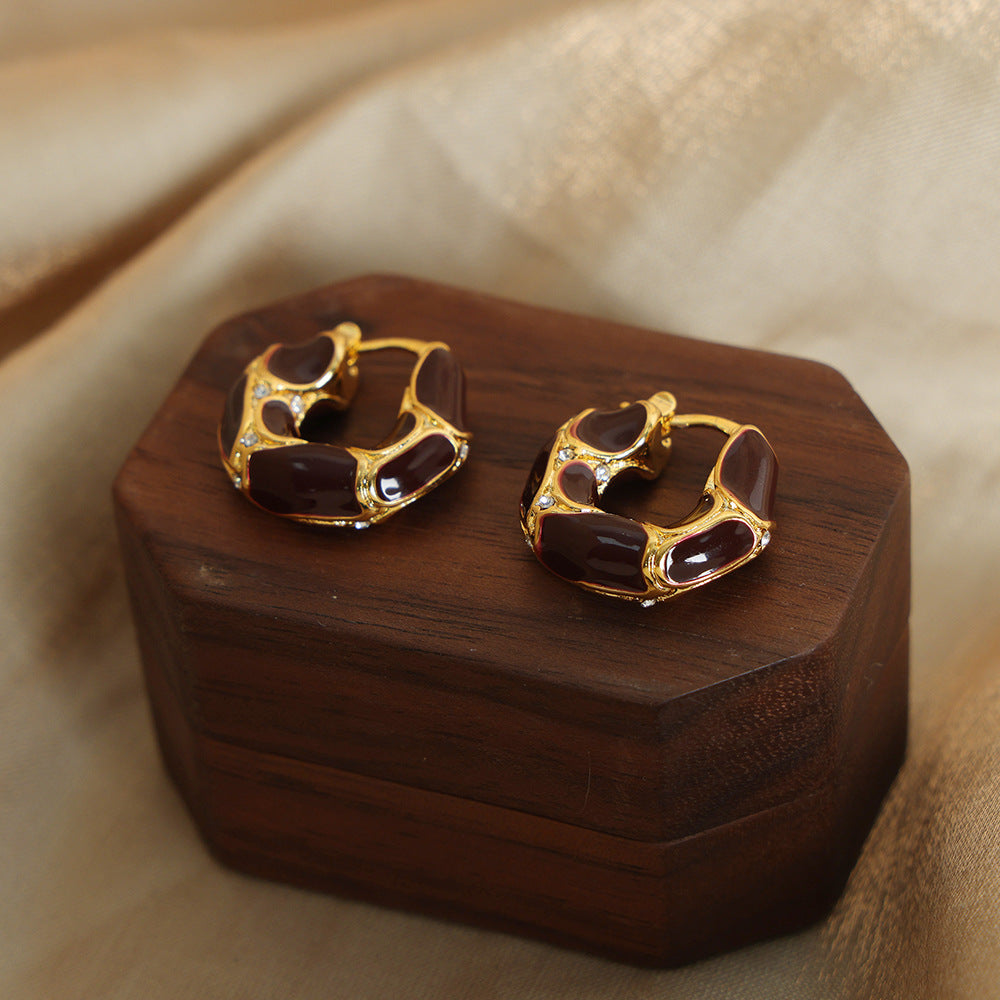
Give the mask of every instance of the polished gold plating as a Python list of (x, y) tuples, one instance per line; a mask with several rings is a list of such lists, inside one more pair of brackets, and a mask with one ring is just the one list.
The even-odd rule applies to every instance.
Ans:
[[(719, 482), (726, 448), (723, 444), (695, 510), (701, 512), (666, 527), (639, 521), (649, 536), (643, 558), (643, 576), (647, 584), (646, 593), (626, 594), (619, 590), (579, 580), (576, 586), (623, 600), (638, 601), (647, 607), (711, 582), (751, 561), (769, 544), (775, 521), (760, 518)], [(585, 462), (596, 475), (598, 500), (616, 476), (629, 468), (647, 480), (659, 477), (670, 455), (672, 446), (670, 434), (674, 428), (706, 427), (721, 431), (730, 441), (745, 430), (761, 431), (755, 426), (708, 414), (676, 414), (676, 398), (665, 390), (639, 402), (648, 410), (645, 429), (634, 445), (618, 453), (603, 452), (575, 436), (572, 429), (596, 408), (588, 408), (569, 419), (558, 429), (543, 477), (529, 508), (521, 513), (522, 528), (528, 545), (536, 552), (539, 544), (540, 515), (547, 512), (584, 513), (601, 511), (600, 506), (572, 501), (559, 487), (558, 472), (568, 462)], [(674, 545), (690, 536), (704, 532), (720, 522), (734, 519), (744, 520), (754, 534), (754, 544), (749, 553), (703, 578), (681, 585), (668, 580), (663, 564)], [(621, 402), (622, 409), (633, 403)]]
[[(343, 446), (357, 461), (355, 492), (362, 512), (350, 517), (315, 517), (292, 514), (273, 515), (311, 524), (365, 528), (384, 520), (429, 492), (460, 469), (467, 457), (471, 433), (457, 428), (417, 399), (415, 383), (420, 363), (436, 348), (451, 349), (441, 341), (430, 342), (409, 338), (387, 338), (364, 341), (359, 327), (349, 321), (319, 335), (330, 339), (334, 347), (332, 359), (318, 379), (309, 383), (294, 383), (274, 377), (267, 364), (272, 356), (283, 344), (272, 344), (245, 367), (246, 380), (240, 428), (230, 452), (226, 453), (219, 442), (221, 459), (234, 485), (251, 500), (248, 461), (255, 451), (305, 444), (300, 436), (276, 434), (265, 426), (262, 415), (265, 404), (274, 400), (282, 403), (291, 411), (297, 432), (311, 406), (320, 401), (340, 411), (350, 407), (359, 382), (358, 358), (361, 354), (395, 349), (409, 352), (417, 356), (396, 419), (412, 413), (415, 427), (400, 439), (374, 449)], [(455, 457), (451, 465), (418, 490), (395, 501), (387, 501), (378, 494), (376, 484), (380, 468), (431, 434), (445, 434), (455, 446)]]

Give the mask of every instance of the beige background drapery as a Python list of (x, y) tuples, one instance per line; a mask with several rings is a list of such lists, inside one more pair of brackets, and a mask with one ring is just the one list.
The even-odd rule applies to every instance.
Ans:
[[(0, 994), (12, 998), (346, 997), (351, 998), (981, 997), (1000, 996), (1000, 570), (1000, 171), (1000, 12), (976, 0), (636, 2), (317, 2), (8, 2), (0, 12), (0, 942)], [(207, 329), (230, 313), (348, 275), (394, 270), (695, 336), (809, 356), (834, 364), (848, 376), (907, 456), (914, 476), (912, 750), (843, 899), (827, 923), (800, 934), (676, 972), (640, 971), (524, 941), (259, 882), (223, 870), (209, 859), (158, 763), (145, 706), (110, 514), (109, 487), (115, 470)]]

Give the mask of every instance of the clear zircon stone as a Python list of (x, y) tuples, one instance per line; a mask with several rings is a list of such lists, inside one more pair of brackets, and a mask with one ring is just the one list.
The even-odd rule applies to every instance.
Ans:
[(467, 442), (463, 441), (459, 449), (459, 453), (458, 454), (459, 460), (464, 462), (467, 457), (469, 450), (469, 446)]
[(572, 449), (568, 448), (563, 448), (558, 451), (557, 455), (560, 461), (567, 461), (572, 458), (574, 453)]
[(240, 443), (247, 447), (251, 447), (259, 442), (258, 436), (253, 431), (249, 431), (240, 439)]
[(610, 469), (606, 464), (602, 463), (595, 468), (595, 476), (598, 482), (604, 483), (608, 481), (610, 477)]
[(304, 403), (300, 395), (294, 395), (290, 402), (289, 407), (293, 414), (300, 415), (304, 409)]
[(553, 497), (545, 495), (539, 498), (536, 505), (541, 509), (547, 509), (553, 506), (554, 502)]
[(646, 608), (654, 606), (657, 602), (653, 599), (649, 599), (641, 601), (641, 606)]
[(771, 540), (771, 535), (769, 530), (765, 530), (760, 540), (760, 544), (761, 548), (767, 547)]
[(370, 521), (359, 521), (354, 523), (353, 527), (357, 530), (362, 530), (366, 529), (370, 527)]
[(264, 383), (257, 383), (254, 387), (253, 394), (256, 399), (261, 399), (269, 393), (269, 387)]

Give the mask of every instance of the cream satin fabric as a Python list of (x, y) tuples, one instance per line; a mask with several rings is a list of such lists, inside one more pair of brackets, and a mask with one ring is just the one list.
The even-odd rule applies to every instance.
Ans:
[[(1000, 571), (1000, 24), (996, 5), (970, 0), (644, 2), (293, 2), (12, 0), (0, 10), (0, 945), (0, 995), (15, 1000), (78, 998), (669, 998), (1000, 997)], [(912, 751), (840, 905), (824, 926), (687, 969), (653, 974), (511, 938), (250, 880), (211, 862), (160, 768), (148, 720), (110, 515), (109, 486), (114, 473), (206, 330), (230, 313), (331, 280), (371, 271), (398, 271), (687, 334), (825, 359), (849, 376), (910, 461), (914, 483)]]

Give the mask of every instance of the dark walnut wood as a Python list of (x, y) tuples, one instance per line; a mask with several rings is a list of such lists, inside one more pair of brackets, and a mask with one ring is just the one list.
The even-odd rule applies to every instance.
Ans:
[[(211, 334), (127, 460), (114, 486), (115, 506), (152, 709), (165, 761), (212, 851), (247, 872), (482, 923), (649, 964), (678, 964), (797, 928), (821, 916), (837, 897), (905, 749), (909, 591), (909, 475), (900, 455), (842, 375), (820, 364), (619, 326), (402, 278), (366, 276), (232, 319)], [(761, 558), (708, 586), (651, 609), (583, 592), (542, 569), (523, 542), (517, 508), (533, 460), (560, 423), (586, 406), (605, 408), (670, 389), (684, 412), (709, 412), (762, 427), (780, 460), (773, 542)], [(367, 531), (312, 528), (271, 516), (236, 493), (220, 466), (216, 433), (228, 391), (249, 359), (273, 342), (301, 343), (344, 320), (356, 321), (368, 337), (411, 337), (448, 342), (468, 374), (469, 463), (453, 479), (385, 523)], [(667, 524), (689, 513), (724, 440), (712, 430), (679, 430), (670, 465), (659, 481), (612, 488), (609, 511)], [(391, 433), (413, 358), (382, 351), (362, 358), (361, 388), (352, 409), (317, 430), (312, 439), (372, 446)]]

